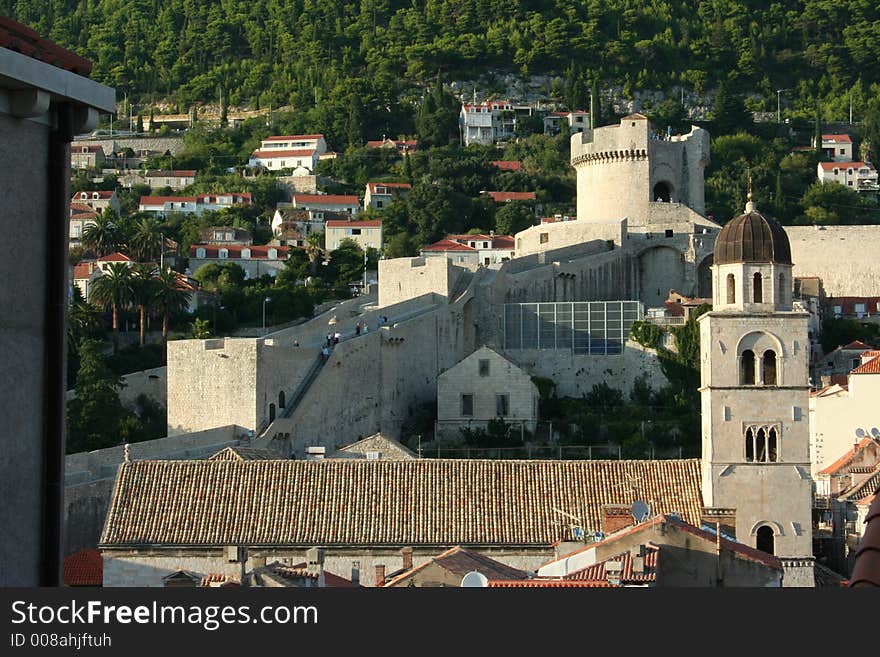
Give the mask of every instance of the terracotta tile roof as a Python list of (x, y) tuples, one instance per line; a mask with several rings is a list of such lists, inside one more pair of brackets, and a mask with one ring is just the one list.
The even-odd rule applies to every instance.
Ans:
[(251, 158), (269, 159), (285, 157), (312, 157), (315, 153), (315, 149), (269, 149), (265, 150), (257, 150), (253, 152)]
[(197, 202), (197, 197), (193, 196), (141, 196), (139, 203), (141, 205), (163, 205), (166, 203), (193, 203)]
[(170, 171), (166, 170), (148, 170), (145, 175), (145, 177), (163, 177), (170, 178), (168, 177), (178, 178), (195, 177), (197, 172), (194, 170), (174, 170)]
[(215, 587), (240, 586), (240, 582), (239, 579), (233, 576), (219, 573), (213, 573), (203, 576), (199, 584), (200, 587)]
[(317, 141), (325, 136), (322, 134), (313, 134), (309, 135), (303, 135), (271, 136), (264, 139), (261, 141)]
[(103, 557), (98, 549), (84, 549), (65, 557), (63, 564), (63, 578), (65, 586), (103, 586)]
[(869, 350), (873, 349), (871, 346), (861, 341), (857, 340), (852, 342), (851, 342), (846, 345), (839, 347), (839, 349), (844, 350), (862, 350), (860, 351)]
[(276, 454), (267, 450), (236, 446), (231, 446), (223, 449), (210, 457), (208, 460), (217, 461), (239, 461), (262, 460), (273, 460), (279, 458)]
[(615, 585), (605, 581), (584, 581), (534, 578), (526, 580), (490, 580), (487, 585), (488, 588), (619, 588), (621, 585)]
[(814, 565), (814, 575), (815, 585), (817, 588), (828, 587), (839, 588), (847, 584), (846, 578), (820, 563), (816, 562)]
[(101, 257), (96, 260), (99, 262), (132, 262), (132, 259), (125, 255), (119, 252), (114, 252), (114, 253)]
[(484, 575), (490, 580), (497, 579), (508, 580), (525, 579), (527, 576), (526, 572), (512, 567), (466, 548), (460, 546), (456, 546), (422, 564), (395, 576), (391, 579), (386, 581), (385, 586), (389, 587), (408, 579), (420, 571), (433, 564), (438, 565), (454, 575), (462, 577), (472, 571), (478, 571)]
[(329, 204), (336, 205), (359, 205), (359, 200), (357, 196), (353, 195), (329, 195), (307, 194), (294, 194), (292, 197), (292, 203), (295, 205), (299, 204), (306, 205), (325, 205)]
[(88, 76), (92, 69), (92, 63), (70, 51), (62, 48), (50, 40), (40, 37), (38, 33), (24, 25), (4, 16), (0, 16), (0, 47), (17, 52), (21, 54), (82, 76)]
[(495, 191), (488, 191), (487, 194), (496, 202), (519, 201), (524, 201), (535, 200), (536, 198), (535, 192), (517, 192)]
[(72, 280), (82, 280), (89, 279), (95, 268), (94, 263), (84, 262), (74, 265)]
[[(282, 564), (276, 563), (269, 564), (265, 567), (278, 576), (286, 580), (303, 579), (317, 580), (318, 576), (317, 572), (309, 571), (305, 562), (291, 566)], [(350, 580), (330, 572), (325, 569), (324, 573), (325, 587), (336, 588), (360, 588), (360, 585), (356, 585)]]
[(876, 496), (867, 513), (865, 529), (856, 554), (855, 562), (849, 584), (850, 587), (880, 587), (880, 496)]
[(503, 171), (521, 171), (523, 167), (522, 161), (512, 161), (496, 160), (489, 163), (496, 168)]
[(633, 572), (633, 557), (630, 551), (626, 551), (593, 565), (565, 575), (563, 579), (595, 581), (607, 580), (608, 576), (607, 565), (611, 562), (617, 562), (621, 564), (620, 579), (621, 584), (632, 583), (647, 583), (656, 581), (657, 556), (660, 548), (656, 546), (649, 546), (644, 559), (644, 572), (640, 573)]
[(443, 239), (430, 245), (423, 247), (421, 251), (436, 251), (440, 252), (455, 251), (474, 252), (477, 250), (469, 246), (450, 239)]
[[(76, 202), (80, 202), (94, 200), (107, 200), (113, 197), (116, 193), (115, 191), (97, 190), (88, 190), (74, 194), (71, 198), (71, 203)], [(86, 194), (86, 198), (83, 198), (82, 194)], [(95, 198), (95, 194), (97, 194), (97, 199)]]
[(830, 141), (828, 142), (845, 143), (852, 143), (851, 137), (846, 134), (823, 134), (821, 137), (823, 142)]
[(71, 211), (75, 213), (95, 213), (92, 207), (82, 203), (72, 201), (69, 206)]
[(851, 462), (858, 452), (874, 442), (873, 437), (867, 436), (851, 448), (842, 456), (834, 462), (819, 472), (819, 474), (826, 475), (831, 475), (836, 473)]
[(368, 182), (367, 185), (371, 195), (380, 194), (391, 194), (391, 191), (376, 191), (380, 188), (387, 188), (388, 190), (411, 189), (411, 184), (407, 183), (381, 182)]
[(382, 224), (382, 220), (366, 220), (362, 221), (354, 220), (329, 220), (324, 223), (327, 228), (381, 228)]
[(500, 235), (495, 235), (492, 241), (492, 247), (495, 249), (513, 249), (515, 245), (515, 241), (512, 236)]
[[(698, 523), (702, 509), (700, 460), (529, 461), (430, 459), (408, 461), (332, 460), (319, 461), (136, 461), (120, 465), (102, 539), (104, 546), (167, 545), (387, 545), (439, 546), (546, 545), (567, 537), (568, 531), (559, 524), (557, 508), (581, 518), (586, 528), (600, 528), (603, 504), (631, 504), (634, 499), (653, 499), (658, 512), (679, 511), (688, 519)], [(635, 481), (636, 490), (619, 485), (624, 481)]]
[(417, 455), (398, 441), (384, 436), (380, 432), (362, 439), (337, 450), (349, 456), (362, 456), (366, 458), (367, 454), (371, 452), (379, 452), (379, 459), (390, 460), (409, 460), (416, 459)]
[(250, 205), (252, 201), (252, 196), (250, 192), (236, 193), (238, 192), (232, 192), (228, 193), (223, 193), (201, 194), (197, 195), (196, 198), (197, 203), (204, 204), (218, 204), (220, 197), (232, 197), (233, 204), (241, 204)]
[(821, 162), (820, 165), (824, 171), (831, 171), (834, 169), (844, 170), (851, 169), (857, 169), (866, 167), (870, 169), (874, 168), (872, 164), (859, 161), (852, 161), (848, 162)]
[(880, 374), (880, 357), (875, 357), (864, 363), (858, 367), (850, 371), (849, 375), (874, 374)]
[(204, 259), (219, 259), (219, 251), (223, 249), (227, 250), (227, 259), (242, 259), (242, 250), (250, 250), (250, 255), (249, 259), (269, 259), (269, 249), (275, 249), (277, 254), (277, 259), (282, 260), (286, 259), (290, 247), (284, 246), (258, 245), (227, 245), (195, 244), (190, 247), (189, 258), (198, 258), (197, 251), (200, 248), (205, 250)]

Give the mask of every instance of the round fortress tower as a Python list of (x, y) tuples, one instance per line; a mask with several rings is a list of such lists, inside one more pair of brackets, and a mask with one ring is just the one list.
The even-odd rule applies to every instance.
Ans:
[(574, 134), (571, 139), (571, 163), (577, 172), (577, 216), (580, 221), (605, 222), (627, 218), (629, 227), (647, 226), (650, 222), (652, 205), (656, 203), (680, 203), (702, 215), (705, 211), (704, 190), (704, 171), (709, 161), (710, 141), (708, 132), (695, 126), (688, 134), (668, 136), (655, 133), (646, 116), (634, 114), (622, 118), (619, 125), (607, 126)]

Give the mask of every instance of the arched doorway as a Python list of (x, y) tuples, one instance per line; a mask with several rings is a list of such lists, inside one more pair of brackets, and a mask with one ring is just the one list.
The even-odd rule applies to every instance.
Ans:
[(656, 202), (671, 202), (672, 198), (672, 187), (667, 181), (661, 181), (656, 183), (653, 189), (652, 199)]
[(269, 423), (273, 422), (276, 416), (276, 407), (274, 403), (270, 403), (269, 406)]
[(772, 555), (775, 554), (774, 533), (771, 527), (765, 525), (757, 529), (756, 548), (759, 550)]

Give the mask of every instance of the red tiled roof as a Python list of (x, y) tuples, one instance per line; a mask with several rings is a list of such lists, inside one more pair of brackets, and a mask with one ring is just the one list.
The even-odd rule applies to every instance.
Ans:
[(163, 205), (166, 203), (193, 203), (197, 202), (197, 197), (193, 196), (183, 197), (185, 196), (141, 196), (139, 203), (141, 205)]
[(436, 251), (440, 252), (453, 251), (465, 251), (472, 252), (477, 250), (469, 246), (449, 239), (443, 239), (439, 241), (422, 248), (423, 251)]
[(308, 194), (294, 194), (292, 197), (293, 204), (312, 205), (359, 205), (359, 200), (357, 196), (353, 195), (330, 195)]
[(851, 169), (849, 168), (856, 169), (866, 167), (870, 169), (874, 168), (872, 164), (859, 161), (852, 161), (850, 162), (821, 162), (820, 165), (824, 171), (831, 171), (836, 168), (842, 170)]
[(368, 182), (367, 185), (371, 195), (377, 194), (376, 188), (383, 187), (390, 189), (411, 189), (411, 184), (407, 183), (387, 182)]
[(92, 69), (92, 63), (70, 51), (62, 48), (50, 40), (40, 37), (38, 33), (24, 25), (4, 16), (0, 16), (0, 47), (8, 49), (59, 68), (84, 76), (88, 76)]
[(862, 449), (866, 447), (875, 440), (869, 436), (864, 438), (858, 443), (851, 448), (842, 456), (830, 465), (819, 472), (819, 474), (830, 475), (835, 473), (846, 465), (851, 462), (852, 458)]
[(877, 495), (868, 510), (866, 520), (866, 526), (856, 554), (855, 561), (849, 585), (851, 587), (880, 587), (880, 495)]
[(94, 269), (93, 263), (82, 262), (75, 265), (73, 269), (73, 280), (80, 280), (89, 279)]
[(114, 253), (101, 257), (96, 260), (99, 262), (132, 262), (132, 259), (125, 255), (119, 252), (114, 252)]
[(65, 586), (103, 586), (103, 557), (98, 549), (84, 549), (65, 557), (63, 564), (63, 578)]
[(345, 220), (329, 220), (325, 222), (325, 226), (329, 228), (379, 228), (383, 225), (381, 220), (366, 220), (362, 221), (352, 220), (353, 221)]
[(286, 259), (289, 250), (288, 246), (256, 245), (219, 245), (195, 244), (190, 247), (189, 258), (198, 258), (197, 253), (197, 249), (201, 248), (205, 250), (205, 259), (219, 259), (219, 251), (224, 248), (228, 254), (227, 259), (242, 259), (241, 252), (246, 249), (250, 250), (250, 259), (269, 259), (268, 251), (274, 248), (277, 252), (277, 259), (282, 260)]
[(535, 578), (524, 580), (490, 580), (487, 585), (488, 588), (617, 588), (621, 585), (615, 585), (605, 581), (590, 581), (568, 580)]
[(415, 149), (418, 144), (418, 140), (391, 140), (388, 139), (384, 140), (370, 140), (366, 142), (366, 147), (373, 148), (380, 148), (390, 144), (394, 145), (398, 150), (409, 149)]
[(495, 235), (492, 242), (492, 247), (495, 249), (513, 249), (515, 244), (515, 240), (512, 236), (502, 235)]
[(823, 134), (821, 137), (823, 142), (827, 141), (839, 143), (851, 143), (852, 141), (849, 135), (845, 134)]
[(497, 160), (489, 163), (500, 170), (505, 171), (518, 171), (522, 170), (523, 166), (522, 161), (509, 161)]
[(866, 362), (851, 371), (849, 375), (872, 374), (880, 374), (880, 357), (874, 357), (873, 359)]
[(145, 175), (145, 177), (195, 177), (197, 172), (194, 170), (175, 170), (171, 171), (159, 170), (148, 170)]
[[(285, 566), (278, 564), (272, 564), (268, 566), (271, 570), (282, 577), (291, 578), (299, 577), (313, 579), (319, 578), (317, 572), (310, 572), (307, 568), (307, 564), (304, 562), (291, 566)], [(330, 572), (324, 570), (325, 587), (336, 588), (360, 588), (360, 585), (356, 585), (350, 580)]]
[(832, 312), (835, 306), (841, 306), (841, 315), (856, 315), (855, 304), (865, 304), (867, 313), (876, 314), (880, 308), (880, 296), (873, 296), (871, 297), (829, 297), (823, 300), (822, 307)]
[(268, 150), (257, 150), (252, 153), (251, 157), (254, 158), (269, 159), (285, 157), (310, 157), (314, 155), (315, 149), (276, 150), (270, 149)]
[(218, 202), (219, 197), (224, 196), (231, 196), (232, 198), (233, 204), (242, 204), (249, 205), (252, 201), (252, 196), (250, 192), (237, 193), (232, 192), (230, 193), (222, 193), (200, 194), (196, 196), (196, 202), (204, 204), (214, 204)]
[(298, 135), (276, 136), (271, 136), (261, 141), (300, 141), (317, 140), (323, 138), (323, 134), (314, 134), (310, 135)]
[[(113, 197), (116, 191), (96, 190), (84, 190), (73, 195), (70, 202), (79, 202), (93, 200), (107, 200)], [(99, 195), (97, 199), (93, 198), (95, 194)], [(86, 198), (83, 198), (82, 194), (86, 194)]]
[(840, 349), (845, 350), (860, 350), (864, 351), (873, 349), (871, 346), (863, 342), (857, 340), (852, 342), (851, 342), (844, 346), (840, 347)]
[(487, 194), (496, 202), (519, 201), (536, 200), (535, 192), (516, 192), (494, 191), (488, 191)]

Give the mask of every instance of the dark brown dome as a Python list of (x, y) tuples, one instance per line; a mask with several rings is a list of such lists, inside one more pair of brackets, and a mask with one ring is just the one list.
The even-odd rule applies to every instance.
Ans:
[(714, 264), (722, 264), (746, 262), (755, 263), (774, 263), (792, 265), (789, 239), (782, 226), (772, 219), (766, 217), (753, 210), (731, 220), (722, 228), (715, 242), (714, 257)]

